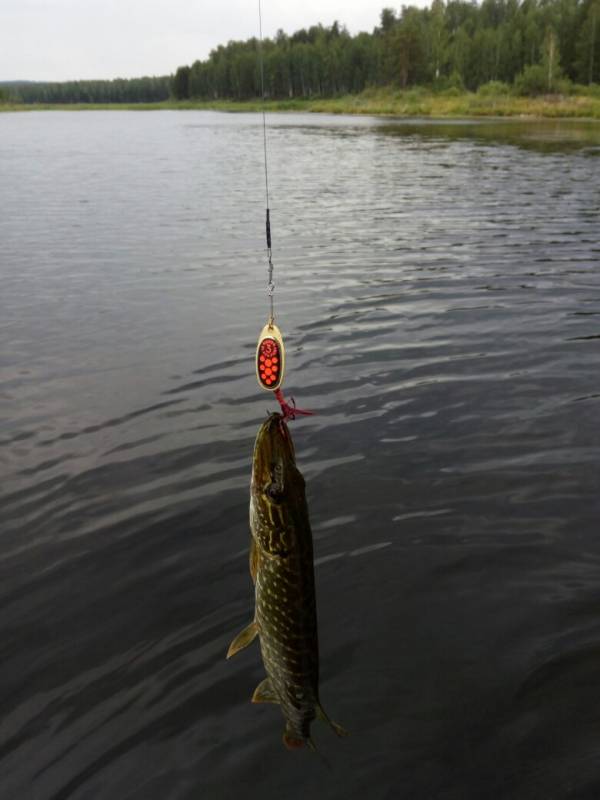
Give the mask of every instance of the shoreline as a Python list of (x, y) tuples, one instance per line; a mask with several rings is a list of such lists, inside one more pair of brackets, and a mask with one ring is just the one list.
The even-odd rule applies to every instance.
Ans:
[[(267, 101), (264, 107), (267, 112), (286, 112), (319, 113), (395, 117), (399, 118), (466, 119), (498, 118), (527, 120), (564, 119), (596, 122), (600, 121), (600, 95), (584, 94), (566, 96), (554, 95), (535, 97), (517, 97), (509, 94), (483, 95), (476, 93), (451, 91), (444, 93), (433, 93), (420, 89), (400, 90), (367, 90), (359, 95), (349, 95), (337, 98), (299, 99)], [(259, 101), (229, 101), (170, 100), (161, 102), (143, 103), (13, 104), (0, 104), (0, 112), (133, 110), (138, 111), (173, 110), (208, 110), (235, 113), (261, 112), (264, 105)]]

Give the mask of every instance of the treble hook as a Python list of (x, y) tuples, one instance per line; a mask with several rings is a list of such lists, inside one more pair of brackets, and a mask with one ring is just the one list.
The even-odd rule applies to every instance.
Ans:
[(294, 398), (291, 398), (292, 405), (290, 406), (286, 401), (280, 387), (273, 392), (280, 405), (284, 420), (294, 420), (297, 415), (308, 416), (314, 415), (315, 412), (298, 409)]

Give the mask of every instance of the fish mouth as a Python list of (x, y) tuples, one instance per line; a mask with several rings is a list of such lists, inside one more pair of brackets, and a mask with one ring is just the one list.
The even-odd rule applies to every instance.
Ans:
[(295, 454), (294, 447), (290, 432), (283, 415), (277, 412), (273, 412), (263, 424), (260, 429), (257, 436), (255, 450), (255, 457), (264, 451), (268, 451), (272, 454), (286, 461), (290, 461), (295, 464)]
[(253, 482), (256, 487), (264, 488), (268, 486), (272, 487), (275, 496), (283, 493), (284, 487), (291, 470), (295, 472), (295, 451), (291, 436), (283, 415), (279, 413), (272, 413), (262, 425), (257, 435), (254, 451), (253, 464)]

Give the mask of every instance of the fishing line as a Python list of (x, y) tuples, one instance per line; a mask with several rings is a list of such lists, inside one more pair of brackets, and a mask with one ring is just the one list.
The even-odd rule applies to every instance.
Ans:
[(267, 294), (269, 299), (269, 315), (267, 323), (261, 332), (258, 341), (255, 360), (257, 380), (262, 389), (278, 392), (283, 381), (285, 365), (285, 350), (281, 333), (275, 324), (274, 305), (274, 296), (275, 288), (273, 270), (269, 188), (267, 134), (265, 100), (265, 88), (261, 0), (258, 0), (259, 32), (259, 57), (262, 104), (261, 102), (262, 114), (263, 144), (266, 206), (265, 230), (266, 234), (268, 269)]
[(293, 401), (291, 406), (287, 404), (280, 388), (283, 382), (285, 367), (285, 349), (282, 334), (275, 322), (274, 305), (274, 294), (275, 290), (271, 230), (268, 161), (265, 84), (261, 0), (258, 0), (259, 34), (259, 58), (262, 101), (262, 117), (266, 212), (265, 226), (267, 247), (268, 271), (267, 293), (269, 300), (269, 319), (259, 335), (255, 358), (256, 375), (259, 386), (267, 391), (273, 391), (280, 406), (284, 419), (294, 419), (296, 415), (309, 415), (313, 412), (297, 410)]
[(263, 39), (262, 30), (262, 17), (261, 0), (258, 0), (259, 28), (259, 55), (260, 69), (262, 108), (263, 142), (265, 183), (266, 211), (266, 233), (268, 264), (268, 275), (267, 292), (269, 299), (269, 304), (270, 312), (269, 321), (274, 323), (274, 295), (275, 287), (273, 278), (272, 246), (270, 220), (270, 212), (268, 170), (267, 136), (266, 121), (264, 75)]

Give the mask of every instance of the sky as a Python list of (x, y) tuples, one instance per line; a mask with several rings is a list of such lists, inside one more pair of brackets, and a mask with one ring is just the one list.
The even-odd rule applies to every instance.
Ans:
[[(55, 81), (171, 74), (180, 65), (206, 58), (212, 48), (233, 39), (246, 39), (258, 34), (258, 0), (0, 0), (0, 80), (26, 80)], [(316, 23), (331, 25), (336, 18), (353, 34), (363, 30), (371, 31), (378, 23), (380, 11), (385, 6), (401, 6), (385, 0), (262, 0), (263, 35), (272, 37), (279, 28), (289, 33)], [(413, 3), (423, 6), (424, 0)]]

